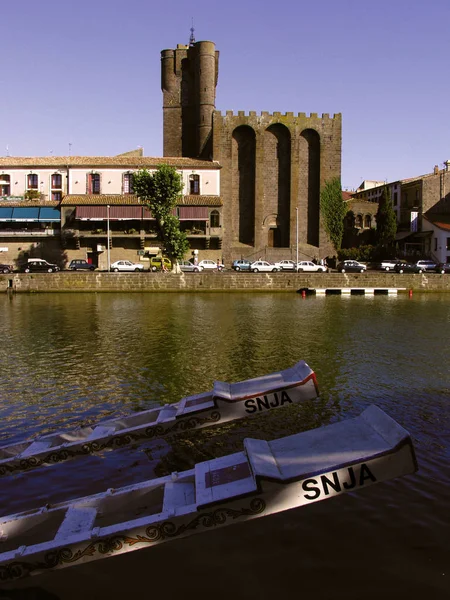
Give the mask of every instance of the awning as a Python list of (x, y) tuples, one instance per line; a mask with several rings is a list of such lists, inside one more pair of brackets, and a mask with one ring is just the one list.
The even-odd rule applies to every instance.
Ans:
[(110, 206), (109, 212), (109, 216), (110, 220), (142, 220), (142, 206)]
[[(134, 220), (140, 220), (144, 217), (142, 215), (143, 207), (141, 206), (119, 206), (115, 205), (109, 207), (109, 221)], [(108, 207), (103, 205), (99, 205), (95, 206), (76, 206), (75, 218), (79, 220), (106, 221), (108, 218)], [(150, 217), (145, 217), (143, 218), (152, 218)]]
[(208, 207), (200, 206), (181, 206), (178, 208), (179, 212), (179, 219), (184, 220), (209, 221), (209, 212)]
[(431, 236), (433, 232), (430, 229), (429, 231), (415, 232), (413, 235), (414, 238), (425, 238)]
[(39, 221), (42, 222), (60, 222), (61, 218), (60, 211), (54, 208), (46, 207), (44, 208), (40, 208), (39, 215)]
[(37, 222), (39, 219), (39, 207), (14, 207), (13, 210), (11, 220), (18, 222)]
[(145, 220), (154, 219), (151, 212), (148, 208), (144, 207), (143, 210), (143, 219)]
[(11, 221), (11, 220), (13, 209), (12, 207), (0, 207), (0, 222)]
[(396, 241), (402, 240), (412, 235), (412, 232), (410, 231), (402, 231), (396, 233), (395, 238)]
[(107, 221), (107, 206), (76, 206), (75, 218), (79, 220)]

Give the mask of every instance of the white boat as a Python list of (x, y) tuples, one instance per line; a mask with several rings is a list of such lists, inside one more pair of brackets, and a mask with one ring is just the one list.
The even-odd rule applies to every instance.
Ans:
[(244, 439), (244, 451), (197, 464), (193, 469), (133, 485), (0, 518), (0, 582), (8, 585), (24, 577), (123, 554), (189, 535), (307, 505), (417, 471), (417, 465), (409, 433), (376, 406), (370, 406), (360, 416), (330, 425), (269, 442), (253, 439)]
[(290, 368), (260, 377), (236, 383), (214, 382), (213, 391), (186, 397), (176, 403), (101, 422), (97, 426), (80, 428), (73, 431), (52, 433), (38, 438), (0, 447), (0, 476), (8, 475), (46, 465), (51, 465), (77, 457), (120, 447), (189, 430), (225, 423), (232, 420), (258, 415), (263, 412), (313, 399), (318, 396), (316, 376), (306, 362), (301, 361)]

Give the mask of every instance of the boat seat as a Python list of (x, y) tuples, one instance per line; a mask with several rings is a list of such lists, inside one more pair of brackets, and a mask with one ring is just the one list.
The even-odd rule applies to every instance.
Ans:
[(166, 406), (168, 407), (163, 407), (161, 411), (160, 411), (156, 420), (156, 424), (167, 419), (172, 418), (174, 417), (177, 411), (177, 408), (170, 406)]
[(86, 439), (89, 440), (94, 440), (99, 438), (106, 437), (112, 434), (116, 431), (116, 427), (114, 426), (107, 426), (97, 425), (91, 433)]
[(173, 513), (175, 510), (195, 503), (195, 483), (178, 483), (169, 481), (165, 486), (163, 504), (163, 512)]
[(52, 446), (52, 440), (36, 440), (27, 447), (20, 455), (21, 459), (38, 453), (46, 450)]
[(97, 509), (92, 507), (80, 506), (70, 506), (66, 513), (64, 519), (55, 536), (55, 540), (61, 540), (76, 534), (85, 532), (91, 530), (97, 515)]

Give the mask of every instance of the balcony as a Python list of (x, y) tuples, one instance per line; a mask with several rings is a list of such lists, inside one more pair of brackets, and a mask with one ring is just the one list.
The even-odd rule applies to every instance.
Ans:
[(46, 237), (59, 236), (61, 232), (59, 228), (55, 229), (49, 229), (17, 228), (6, 228), (4, 229), (0, 229), (0, 238), (3, 237)]

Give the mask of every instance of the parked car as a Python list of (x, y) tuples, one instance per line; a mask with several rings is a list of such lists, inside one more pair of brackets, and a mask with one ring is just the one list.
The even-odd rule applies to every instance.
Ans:
[(450, 263), (438, 263), (440, 264), (436, 266), (435, 271), (438, 273), (444, 274), (445, 273), (450, 273)]
[(85, 260), (81, 259), (74, 259), (70, 262), (69, 267), (69, 269), (74, 271), (79, 270), (85, 270), (94, 271), (96, 266), (91, 263), (89, 263)]
[(437, 264), (437, 263), (431, 260), (420, 260), (415, 264), (419, 267), (424, 271), (434, 271), (438, 265)]
[(300, 261), (297, 268), (299, 272), (326, 272), (328, 268), (324, 265), (316, 264), (311, 261)]
[(144, 270), (144, 265), (140, 263), (134, 263), (128, 260), (120, 260), (115, 262), (110, 265), (110, 270), (114, 272), (125, 271), (134, 271), (136, 272)]
[(0, 272), (3, 273), (9, 273), (13, 271), (13, 266), (11, 265), (4, 264), (0, 264)]
[(260, 260), (261, 261), (256, 261), (251, 264), (251, 271), (256, 272), (277, 272), (280, 270), (275, 264)]
[[(161, 258), (160, 256), (158, 257), (154, 257), (150, 258), (149, 269), (150, 270), (154, 272), (164, 270), (162, 266)], [(172, 268), (172, 264), (171, 260), (167, 257), (163, 257), (163, 263), (166, 270), (170, 271)]]
[(199, 272), (200, 270), (198, 266), (193, 263), (189, 261), (183, 260), (184, 261), (179, 261), (179, 266), (182, 272)]
[(251, 269), (251, 261), (244, 259), (238, 259), (233, 261), (232, 265), (232, 269), (236, 271), (250, 271)]
[(347, 272), (358, 272), (362, 273), (362, 272), (366, 271), (367, 267), (366, 265), (359, 262), (355, 260), (344, 260), (337, 265), (337, 270), (342, 273)]
[(402, 274), (403, 273), (421, 273), (423, 272), (423, 268), (417, 265), (418, 264), (399, 262), (395, 267), (395, 272)]
[(295, 271), (296, 269), (296, 265), (295, 261), (291, 260), (282, 260), (274, 264), (282, 271)]
[(207, 259), (203, 260), (198, 263), (198, 267), (203, 271), (204, 270), (219, 270), (219, 271), (223, 269), (223, 265), (212, 260), (208, 260)]
[(394, 270), (397, 263), (402, 261), (395, 259), (385, 259), (387, 260), (383, 260), (375, 267), (377, 268), (384, 271), (390, 271)]
[(61, 269), (55, 264), (50, 263), (43, 259), (37, 258), (28, 259), (27, 263), (21, 268), (25, 273), (36, 272), (56, 272)]

